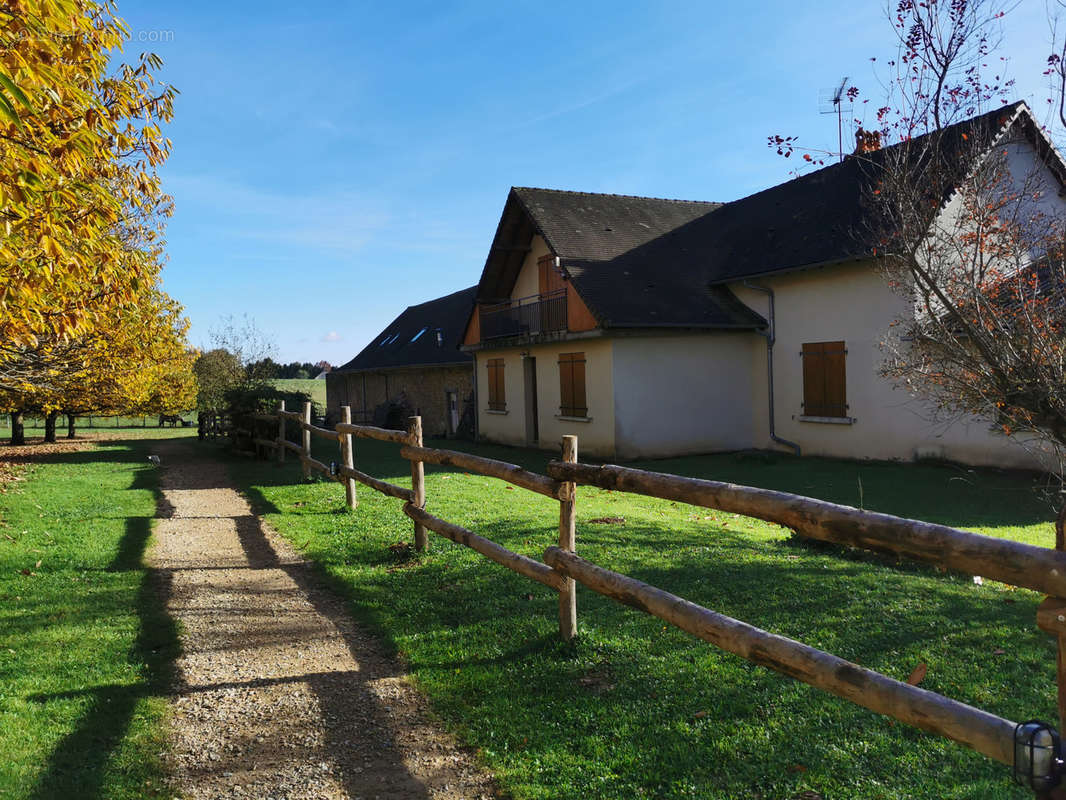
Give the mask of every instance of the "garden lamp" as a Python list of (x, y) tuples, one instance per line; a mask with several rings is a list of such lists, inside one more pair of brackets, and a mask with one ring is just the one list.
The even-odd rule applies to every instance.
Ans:
[(1062, 758), (1060, 736), (1050, 725), (1036, 720), (1033, 720), (1016, 725), (1014, 737), (1014, 758), (1013, 775), (1016, 782), (1030, 788), (1039, 794), (1043, 794), (1059, 785), (1062, 777), (1062, 768), (1064, 763)]

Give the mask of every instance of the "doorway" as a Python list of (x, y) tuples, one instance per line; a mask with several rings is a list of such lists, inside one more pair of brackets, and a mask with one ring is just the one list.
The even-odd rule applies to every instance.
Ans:
[(454, 438), (457, 432), (459, 424), (458, 395), (457, 391), (447, 390), (446, 395), (447, 419), (447, 438)]
[(525, 437), (527, 446), (535, 446), (539, 439), (536, 367), (536, 357), (524, 356), (523, 361), (524, 392), (525, 424)]

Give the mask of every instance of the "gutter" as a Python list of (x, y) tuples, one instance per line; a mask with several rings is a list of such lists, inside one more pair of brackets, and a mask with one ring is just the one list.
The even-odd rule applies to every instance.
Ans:
[(802, 455), (801, 447), (796, 443), (777, 436), (775, 428), (775, 416), (773, 350), (776, 339), (775, 298), (774, 292), (771, 288), (759, 285), (746, 280), (741, 284), (749, 289), (766, 294), (768, 298), (768, 315), (769, 327), (768, 331), (755, 331), (760, 335), (766, 338), (767, 346), (768, 413), (769, 427), (769, 436), (772, 441), (792, 449), (796, 456)]
[(473, 438), (474, 442), (480, 441), (480, 415), (478, 397), (478, 376), (477, 353), (472, 354), (473, 402), (474, 406), (473, 411), (473, 421), (474, 425), (473, 432)]

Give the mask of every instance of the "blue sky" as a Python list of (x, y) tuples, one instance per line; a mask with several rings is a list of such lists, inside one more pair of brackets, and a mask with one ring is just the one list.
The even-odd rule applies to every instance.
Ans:
[[(121, 0), (119, 10), (134, 32), (127, 53), (152, 50), (166, 61), (161, 76), (181, 91), (170, 130), (175, 150), (162, 175), (177, 207), (169, 226), (164, 288), (187, 308), (193, 345), (204, 346), (223, 315), (248, 315), (277, 342), (279, 359), (345, 362), (405, 307), (477, 283), (509, 186), (520, 185), (704, 200), (732, 200), (787, 179), (793, 166), (765, 146), (769, 133), (795, 134), (808, 146), (836, 148), (835, 118), (819, 115), (819, 92), (847, 76), (877, 99), (871, 56), (890, 57), (891, 28), (878, 1), (804, 3), (625, 2), (341, 2)], [(1024, 0), (1006, 21), (1008, 72), (1018, 79), (1017, 95), (1041, 110), (1047, 105), (1041, 69), (1048, 36), (1042, 0)]]

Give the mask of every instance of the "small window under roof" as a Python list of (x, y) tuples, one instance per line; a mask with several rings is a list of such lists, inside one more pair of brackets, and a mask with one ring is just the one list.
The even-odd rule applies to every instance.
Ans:
[(428, 327), (424, 327), (412, 337), (411, 342), (412, 343), (416, 342), (428, 329)]

